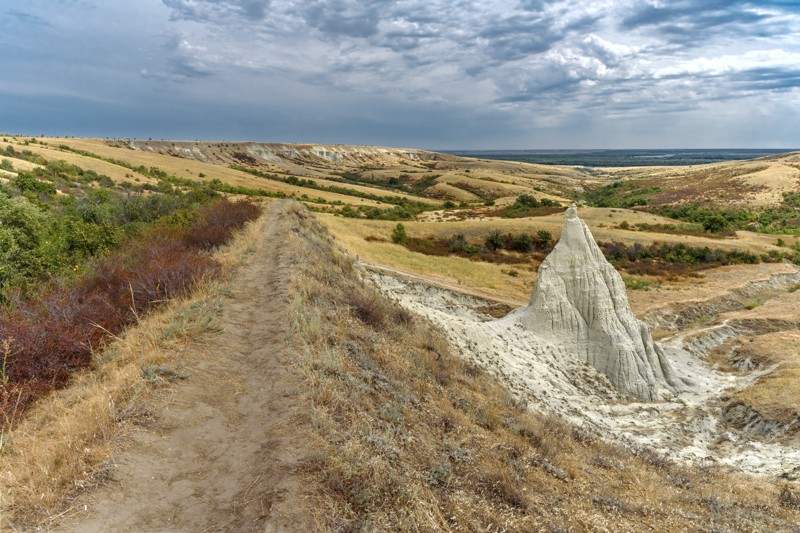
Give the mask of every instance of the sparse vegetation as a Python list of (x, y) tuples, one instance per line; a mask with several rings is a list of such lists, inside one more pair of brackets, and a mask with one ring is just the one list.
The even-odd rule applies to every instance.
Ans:
[[(783, 253), (773, 251), (762, 256), (748, 252), (693, 247), (682, 244), (655, 243), (648, 245), (639, 244), (629, 245), (619, 242), (598, 242), (605, 258), (618, 269), (629, 275), (631, 288), (646, 290), (650, 285), (642, 276), (654, 278), (675, 279), (693, 275), (699, 271), (716, 267), (735, 264), (754, 264), (762, 262), (778, 262), (784, 259)], [(421, 238), (409, 236), (403, 227), (403, 241), (397, 241), (393, 231), (392, 240), (405, 246), (412, 251), (434, 256), (455, 255), (473, 260), (495, 263), (537, 265), (550, 252), (555, 244), (549, 231), (540, 229), (535, 235), (525, 234), (502, 233), (498, 230), (490, 230), (482, 242), (469, 242), (463, 234), (455, 234), (448, 238), (442, 237)]]
[(302, 187), (336, 193), (357, 198), (363, 198), (389, 204), (394, 204), (418, 213), (433, 207), (426, 203), (420, 202), (401, 196), (381, 195), (365, 192), (350, 188), (333, 185), (326, 185), (318, 183), (311, 179), (305, 179), (294, 176), (282, 177), (275, 174), (263, 172), (249, 167), (239, 166), (234, 165), (232, 168), (258, 176), (262, 178), (286, 183)]
[(800, 230), (800, 193), (790, 192), (783, 192), (781, 203), (777, 206), (768, 208), (736, 209), (702, 206), (696, 203), (692, 203), (676, 206), (663, 206), (653, 210), (660, 215), (687, 222), (702, 224), (705, 230), (709, 232), (722, 232), (728, 229), (743, 229), (765, 233), (784, 234), (797, 234)]
[(532, 195), (522, 194), (516, 198), (514, 203), (507, 207), (499, 209), (497, 215), (507, 218), (517, 218), (547, 215), (563, 210), (561, 204), (548, 198), (538, 199)]
[(661, 188), (656, 186), (650, 187), (640, 187), (636, 181), (632, 180), (618, 180), (608, 185), (600, 187), (586, 193), (585, 198), (588, 204), (593, 206), (600, 207), (630, 208), (648, 205), (648, 197), (656, 193), (661, 192)]
[(795, 508), (781, 503), (780, 488), (773, 484), (722, 473), (714, 468), (679, 466), (650, 450), (626, 450), (574, 429), (556, 417), (529, 411), (483, 370), (452, 355), (442, 336), (420, 317), (397, 319), (398, 307), (361, 282), (353, 262), (335, 249), (323, 230), (305, 212), (296, 213), (301, 226), (291, 288), (293, 330), (306, 346), (298, 362), (307, 382), (306, 401), (314, 431), (319, 439), (318, 452), (305, 470), (307, 485), (316, 492), (312, 505), (319, 528), (324, 531), (372, 529), (398, 531), (505, 530), (510, 531), (620, 529), (690, 529), (711, 519), (719, 528), (788, 530), (797, 519)]
[(653, 284), (650, 280), (637, 276), (622, 276), (623, 281), (627, 290), (642, 290), (646, 291), (650, 290)]
[[(296, 209), (298, 232), (291, 231), (293, 329), (303, 337), (294, 362), (306, 378), (307, 415), (301, 422), (312, 425), (320, 443), (313, 458), (299, 467), (313, 493), (317, 525), (321, 530), (506, 530), (511, 531), (693, 529), (699, 523), (723, 530), (791, 530), (798, 521), (795, 484), (742, 478), (711, 468), (677, 464), (652, 451), (621, 449), (545, 413), (530, 412), (485, 371), (451, 354), (444, 338), (425, 322), (364, 285), (351, 261), (331, 248), (331, 242), (304, 209)], [(449, 199), (447, 219), (491, 216), (524, 217), (558, 213), (563, 208), (523, 197), (493, 200), (493, 189), (471, 186), (485, 171), (471, 173), (469, 182), (453, 182), (449, 161), (427, 162), (398, 171), (376, 166), (340, 171), (340, 189), (316, 189), (311, 179), (280, 175), (268, 182), (224, 168), (219, 172), (184, 158), (171, 165), (164, 156), (102, 148), (102, 158), (69, 148), (70, 156), (93, 157), (128, 169), (123, 183), (97, 173), (46, 160), (34, 152), (6, 157), (23, 178), (9, 180), (0, 203), (17, 221), (11, 234), (18, 247), (52, 245), (52, 223), (67, 212), (82, 223), (62, 230), (73, 234), (71, 251), (54, 270), (42, 269), (38, 283), (8, 282), (8, 309), (30, 298), (30, 313), (65, 311), (73, 318), (70, 296), (53, 298), (47, 290), (80, 287), (100, 270), (110, 280), (122, 279), (115, 272), (135, 263), (129, 256), (103, 267), (137, 238), (152, 239), (151, 227), (169, 228), (164, 233), (203, 258), (230, 234), (228, 224), (205, 224), (216, 208), (210, 202), (221, 194), (285, 197), (302, 186), (310, 193), (297, 198), (343, 216), (394, 222), (353, 221), (331, 216), (326, 219), (358, 227), (360, 243), (412, 257), (418, 264), (457, 264), (466, 270), (493, 273), (499, 284), (529, 288), (533, 267), (553, 246), (554, 225), (552, 220), (425, 223), (424, 207), (397, 201), (374, 205), (391, 190)], [(4, 463), (4, 497), (16, 490), (11, 513), (30, 512), (46, 517), (53, 497), (110, 477), (91, 439), (105, 438), (114, 424), (142, 408), (130, 398), (144, 388), (165, 387), (186, 375), (170, 361), (153, 358), (132, 364), (133, 384), (121, 395), (99, 393), (97, 404), (81, 409), (81, 426), (70, 426), (70, 438), (47, 439), (0, 436), (1, 453), (18, 461), (13, 479)], [(636, 224), (653, 218), (631, 213), (605, 220), (604, 239), (630, 238), (632, 243), (607, 242), (603, 250), (624, 273), (629, 290), (646, 290), (671, 276), (682, 277), (710, 266), (780, 260), (800, 253), (791, 243), (776, 251), (763, 238), (747, 254), (696, 245), (648, 243), (644, 232), (696, 235), (689, 241), (745, 250), (732, 230), (743, 228), (780, 233), (793, 232), (793, 210), (784, 206), (774, 225), (763, 230), (767, 215), (756, 209), (740, 209), (759, 216), (752, 219), (716, 204), (711, 211), (691, 214), (683, 223)], [(136, 314), (131, 323), (147, 323), (144, 301), (154, 302), (150, 309), (165, 309), (161, 290), (130, 279), (111, 297)], [(672, 191), (666, 186), (642, 183), (614, 197), (638, 209), (657, 210)], [(54, 432), (66, 427), (58, 418), (67, 405), (87, 405), (64, 389), (64, 401), (48, 394), (29, 412)], [(563, 172), (555, 169), (538, 191), (578, 198)], [(170, 333), (186, 331), (185, 321), (175, 319), (163, 331), (147, 333), (131, 351), (137, 355)], [(16, 380), (14, 345), (9, 341), (0, 371), (4, 391)], [(97, 386), (93, 372), (73, 372), (82, 358), (55, 378)], [(482, 198), (467, 206), (458, 195), (447, 197), (447, 184), (459, 186)], [(93, 343), (95, 370), (117, 357), (100, 349), (108, 340)], [(110, 424), (81, 435), (74, 427), (86, 428), (107, 414)], [(147, 244), (171, 262), (179, 258), (155, 240)], [(508, 173), (502, 181), (530, 187), (531, 178)], [(46, 155), (53, 145), (27, 140), (29, 149)], [(212, 309), (183, 310), (205, 323)], [(50, 463), (26, 461), (44, 450), (55, 458)], [(613, 233), (624, 217), (633, 233)], [(51, 271), (64, 275), (62, 283), (46, 284)], [(242, 163), (252, 164), (251, 155), (234, 147)], [(352, 194), (363, 185), (376, 190), (368, 196)], [(715, 228), (714, 216), (724, 217), (728, 229)], [(501, 265), (476, 265), (457, 257), (493, 262)], [(389, 241), (443, 260), (412, 254)], [(402, 221), (403, 238), (393, 239), (397, 221)], [(579, 170), (590, 190), (593, 172)], [(138, 267), (142, 278), (154, 277), (150, 267)], [(39, 322), (66, 325), (39, 313)], [(763, 389), (793, 390), (764, 383)], [(67, 196), (76, 198), (74, 206), (63, 203)], [(368, 231), (375, 244), (362, 240)]]

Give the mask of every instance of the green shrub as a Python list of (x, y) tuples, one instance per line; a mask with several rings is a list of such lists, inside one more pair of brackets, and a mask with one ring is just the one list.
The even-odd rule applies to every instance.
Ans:
[(503, 237), (499, 231), (495, 230), (485, 239), (485, 247), (491, 251), (496, 251), (504, 247)]
[(536, 236), (537, 240), (539, 244), (542, 248), (548, 248), (553, 240), (552, 232), (545, 230), (538, 230)]
[(707, 216), (702, 222), (704, 230), (711, 233), (718, 233), (724, 231), (728, 229), (730, 225), (728, 220), (724, 217), (718, 214)]
[(625, 287), (629, 290), (641, 290), (648, 291), (652, 286), (652, 282), (644, 278), (639, 277), (635, 276), (622, 276)]
[(533, 195), (523, 194), (515, 199), (514, 206), (522, 208), (533, 208), (540, 207), (541, 204)]
[(398, 223), (393, 230), (391, 235), (391, 239), (394, 243), (401, 244), (405, 244), (409, 242), (409, 238), (407, 234), (405, 226), (402, 223)]
[[(66, 384), (73, 373), (87, 367), (91, 361), (93, 351), (152, 309), (162, 305), (170, 299), (186, 294), (204, 277), (218, 275), (221, 266), (199, 246), (191, 245), (184, 235), (190, 230), (151, 225), (108, 256), (96, 260), (87, 273), (70, 283), (55, 280), (30, 297), (14, 294), (9, 305), (0, 314), (0, 339), (8, 339), (8, 344), (3, 365), (3, 385), (0, 389), (0, 427), (8, 422), (8, 417), (26, 408), (38, 397)], [(226, 220), (240, 220), (257, 215), (252, 208), (237, 202), (222, 201), (202, 211), (202, 217)]]
[(468, 242), (465, 236), (459, 233), (460, 234), (454, 234), (448, 241), (448, 249), (452, 252), (461, 252), (465, 251), (468, 246)]

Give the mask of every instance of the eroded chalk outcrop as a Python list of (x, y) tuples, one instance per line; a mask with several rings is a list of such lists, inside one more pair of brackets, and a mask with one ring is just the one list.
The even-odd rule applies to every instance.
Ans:
[(563, 353), (587, 362), (607, 376), (620, 392), (646, 400), (658, 399), (660, 390), (677, 391), (679, 381), (661, 347), (653, 341), (648, 327), (634, 316), (629, 305), (623, 279), (602, 254), (587, 226), (577, 215), (577, 208), (573, 205), (568, 209), (561, 237), (558, 243), (539, 268), (538, 277), (529, 305), (514, 312), (512, 317), (524, 328), (555, 346), (563, 347)]

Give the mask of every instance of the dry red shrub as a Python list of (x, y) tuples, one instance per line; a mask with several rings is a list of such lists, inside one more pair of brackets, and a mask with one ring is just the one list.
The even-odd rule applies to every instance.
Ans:
[[(0, 314), (0, 339), (5, 340), (0, 371), (0, 426), (5, 425), (36, 398), (67, 383), (72, 373), (90, 365), (93, 351), (153, 308), (169, 300), (187, 294), (200, 279), (219, 274), (220, 266), (205, 250), (227, 242), (238, 228), (259, 215), (261, 208), (249, 202), (232, 202), (221, 200), (203, 209), (198, 224), (189, 230), (158, 228), (146, 232), (111, 255), (96, 262), (92, 272), (70, 286), (60, 283), (53, 283), (42, 290), (36, 298), (13, 297), (8, 311)], [(197, 236), (215, 235), (213, 244)]]

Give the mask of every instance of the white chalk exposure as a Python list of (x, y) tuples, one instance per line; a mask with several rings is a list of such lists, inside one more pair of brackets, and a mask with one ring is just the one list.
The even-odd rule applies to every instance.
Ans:
[[(553, 412), (591, 432), (623, 444), (652, 449), (678, 460), (701, 464), (717, 463), (769, 475), (800, 475), (800, 448), (790, 445), (756, 441), (720, 422), (719, 397), (727, 391), (745, 387), (770, 371), (770, 367), (743, 375), (719, 372), (709, 367), (704, 358), (684, 350), (687, 331), (655, 344), (646, 328), (631, 314), (622, 281), (613, 268), (605, 262), (588, 230), (571, 208), (560, 243), (544, 263), (530, 304), (499, 320), (491, 319), (482, 310), (491, 302), (430, 285), (374, 272), (371, 279), (402, 306), (431, 320), (445, 334), (454, 353), (500, 377), (514, 395), (525, 401), (533, 411)], [(640, 397), (643, 401), (623, 401), (620, 391)]]
[(659, 389), (667, 389), (674, 392), (679, 382), (661, 347), (653, 341), (648, 327), (634, 316), (629, 305), (623, 279), (603, 255), (587, 226), (577, 215), (577, 208), (573, 205), (568, 209), (561, 237), (558, 243), (539, 268), (538, 277), (529, 305), (516, 311), (509, 317), (550, 344), (564, 348), (564, 355), (585, 361), (607, 376), (620, 392), (646, 400), (657, 400)]

